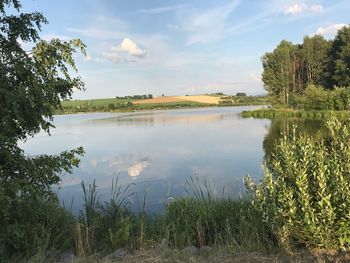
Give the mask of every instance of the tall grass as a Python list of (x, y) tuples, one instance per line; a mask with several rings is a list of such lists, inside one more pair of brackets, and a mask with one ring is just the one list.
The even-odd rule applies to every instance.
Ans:
[(96, 184), (94, 179), (93, 183), (86, 187), (84, 182), (80, 183), (83, 191), (84, 207), (82, 211), (78, 221), (76, 222), (74, 230), (74, 234), (75, 246), (77, 255), (81, 256), (85, 256), (90, 254), (94, 251), (95, 243), (94, 245), (95, 235), (95, 230), (98, 218), (97, 207), (99, 201), (96, 190)]
[(98, 199), (95, 182), (87, 187), (82, 183), (85, 204), (84, 209), (76, 224), (75, 231), (75, 250), (78, 255), (85, 256), (103, 250), (112, 251), (118, 248), (125, 248), (130, 251), (153, 247), (162, 240), (166, 240), (169, 245), (174, 248), (181, 248), (192, 245), (199, 247), (206, 246), (223, 247), (243, 251), (250, 250), (268, 252), (275, 248), (275, 243), (269, 229), (261, 219), (261, 215), (253, 208), (248, 200), (240, 199), (233, 199), (219, 195), (215, 195), (209, 181), (205, 179), (201, 180), (197, 177), (192, 177), (188, 180), (186, 189), (190, 197), (176, 199), (167, 205), (164, 214), (154, 215), (147, 213), (147, 194), (143, 195), (140, 211), (132, 214), (127, 207), (127, 199), (134, 194), (132, 185), (122, 187), (117, 180), (113, 183), (110, 200), (101, 204)]
[(109, 201), (102, 203), (99, 200), (97, 192), (97, 187), (95, 181), (87, 187), (83, 181), (81, 185), (83, 192), (84, 208), (81, 212), (75, 225), (74, 237), (75, 243), (75, 250), (78, 255), (83, 256), (89, 255), (103, 249), (108, 250), (112, 250), (121, 247), (127, 247), (132, 231), (132, 225), (134, 221), (134, 216), (127, 208), (127, 204), (128, 198), (134, 194), (133, 188), (134, 184), (130, 184), (124, 187), (119, 184), (118, 178), (112, 181), (111, 194)]
[(227, 198), (214, 195), (213, 190), (207, 180), (203, 180), (191, 177), (187, 184), (189, 188), (186, 190), (193, 195), (190, 197), (178, 199), (168, 205), (165, 213), (166, 221), (166, 226), (169, 233), (169, 242), (175, 247), (182, 247), (190, 245), (195, 245), (199, 247), (208, 245), (218, 247), (223, 246), (233, 248), (239, 250), (257, 250), (266, 252), (271, 250), (275, 245), (274, 241), (267, 227), (263, 222), (259, 213), (253, 208), (248, 200)]
[(134, 184), (122, 186), (117, 178), (112, 184), (110, 198), (104, 202), (99, 201), (98, 188), (95, 181), (88, 185), (81, 182), (84, 204), (79, 216), (72, 216), (69, 211), (62, 207), (43, 208), (50, 212), (47, 223), (52, 231), (38, 239), (40, 243), (35, 253), (38, 258), (43, 258), (46, 250), (53, 248), (74, 251), (77, 256), (84, 257), (103, 251), (107, 253), (112, 252), (119, 248), (123, 248), (128, 251), (148, 249), (153, 248), (163, 240), (173, 248), (181, 248), (194, 245), (198, 247), (207, 246), (222, 247), (234, 250), (245, 251), (250, 250), (268, 252), (275, 248), (274, 239), (266, 226), (263, 222), (259, 213), (253, 208), (248, 200), (227, 198), (222, 195), (216, 196), (208, 180), (200, 180), (198, 177), (189, 179), (186, 187), (189, 197), (176, 199), (167, 205), (164, 213), (157, 215), (147, 213), (147, 194), (143, 195), (139, 212), (133, 214), (128, 207), (129, 198), (135, 198)]

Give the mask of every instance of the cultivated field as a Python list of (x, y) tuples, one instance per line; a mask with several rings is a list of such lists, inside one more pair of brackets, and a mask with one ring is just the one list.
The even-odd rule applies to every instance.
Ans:
[(133, 104), (160, 104), (164, 103), (181, 102), (193, 102), (211, 104), (219, 104), (220, 98), (221, 97), (217, 97), (202, 95), (198, 95), (194, 96), (174, 96), (155, 98), (151, 99), (147, 99), (135, 101), (133, 101)]
[(219, 104), (220, 98), (220, 97), (211, 96), (203, 95), (197, 95), (193, 96), (183, 96), (175, 97), (187, 101), (191, 101), (201, 103), (215, 104)]
[(133, 104), (152, 104), (169, 103), (178, 102), (182, 102), (185, 100), (178, 98), (180, 97), (160, 97), (158, 98), (149, 99), (137, 100), (138, 101), (133, 101)]

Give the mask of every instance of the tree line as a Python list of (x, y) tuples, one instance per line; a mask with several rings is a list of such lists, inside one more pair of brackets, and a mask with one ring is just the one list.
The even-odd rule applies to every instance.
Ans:
[(143, 94), (145, 95), (140, 95), (124, 96), (117, 96), (114, 98), (119, 99), (152, 99), (153, 97), (153, 95), (151, 94)]
[(350, 88), (350, 26), (343, 26), (337, 33), (333, 40), (326, 40), (322, 35), (309, 36), (305, 36), (302, 44), (295, 44), (286, 40), (282, 40), (272, 52), (265, 53), (262, 58), (263, 71), (262, 78), (265, 88), (270, 96), (280, 103), (291, 104), (295, 95), (304, 94), (308, 87), (313, 86), (322, 89), (329, 90), (333, 90), (337, 87)]

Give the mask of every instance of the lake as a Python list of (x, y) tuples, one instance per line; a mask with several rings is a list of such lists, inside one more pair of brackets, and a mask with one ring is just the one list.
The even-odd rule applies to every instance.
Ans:
[[(124, 113), (97, 113), (66, 115), (55, 116), (54, 121), (56, 128), (51, 130), (51, 136), (41, 133), (20, 145), (28, 155), (44, 154), (57, 154), (65, 150), (83, 146), (86, 152), (81, 161), (79, 168), (74, 169), (73, 174), (63, 174), (61, 183), (57, 188), (58, 194), (65, 204), (72, 204), (73, 211), (78, 211), (82, 204), (82, 190), (80, 185), (82, 180), (88, 185), (95, 180), (100, 200), (107, 200), (110, 196), (112, 181), (118, 177), (120, 184), (124, 185), (133, 184), (135, 194), (129, 205), (134, 211), (138, 210), (145, 195), (147, 202), (147, 212), (160, 212), (170, 199), (187, 195), (189, 188), (187, 184), (191, 177), (208, 181), (216, 195), (238, 196), (246, 194), (243, 183), (243, 177), (248, 174), (256, 180), (262, 179), (262, 163), (264, 159), (264, 149), (270, 149), (274, 139), (285, 123), (278, 123), (271, 127), (271, 120), (263, 119), (241, 118), (240, 111), (259, 108), (255, 106), (245, 107), (219, 107), (172, 110), (161, 110)], [(314, 125), (313, 130), (318, 128), (318, 121)], [(270, 133), (272, 127), (275, 134)]]

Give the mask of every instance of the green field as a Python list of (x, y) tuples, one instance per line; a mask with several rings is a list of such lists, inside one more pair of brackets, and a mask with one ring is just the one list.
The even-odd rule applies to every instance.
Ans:
[(107, 106), (110, 104), (121, 104), (134, 101), (137, 99), (121, 99), (111, 98), (107, 98), (105, 99), (101, 99), (81, 100), (71, 100), (63, 101), (62, 103), (62, 107), (70, 107), (89, 106)]

